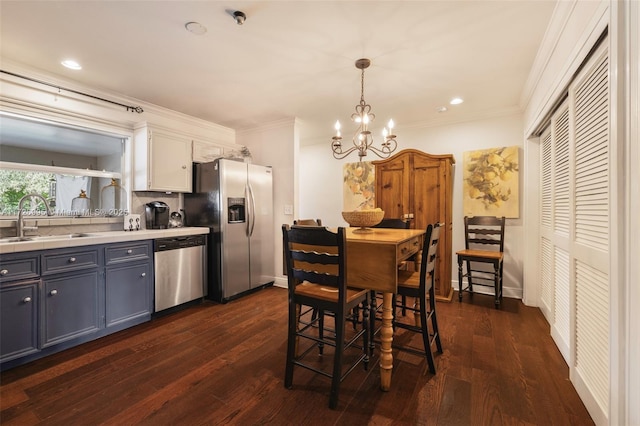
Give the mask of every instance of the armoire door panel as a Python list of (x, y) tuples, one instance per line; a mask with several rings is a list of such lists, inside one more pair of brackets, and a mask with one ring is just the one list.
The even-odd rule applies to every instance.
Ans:
[(412, 216), (410, 228), (425, 229), (430, 224), (438, 222), (442, 224), (435, 277), (436, 299), (450, 301), (453, 294), (451, 283), (451, 261), (452, 199), (451, 167), (455, 161), (452, 155), (431, 155), (417, 150), (407, 149), (386, 160), (374, 161), (376, 177), (375, 188), (376, 206), (383, 209), (387, 218)]
[[(404, 170), (382, 170), (380, 176), (380, 189), (375, 196), (380, 198), (380, 203), (376, 204), (385, 212), (385, 218), (402, 218), (405, 211), (405, 206), (408, 205), (408, 191), (405, 187), (404, 180)], [(407, 197), (395, 196), (395, 194), (402, 194), (407, 193)]]

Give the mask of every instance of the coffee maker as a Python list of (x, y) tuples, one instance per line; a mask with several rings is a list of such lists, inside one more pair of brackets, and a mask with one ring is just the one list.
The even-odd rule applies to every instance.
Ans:
[(165, 203), (161, 201), (153, 201), (145, 205), (146, 225), (146, 229), (164, 229), (168, 228), (169, 220), (169, 206)]

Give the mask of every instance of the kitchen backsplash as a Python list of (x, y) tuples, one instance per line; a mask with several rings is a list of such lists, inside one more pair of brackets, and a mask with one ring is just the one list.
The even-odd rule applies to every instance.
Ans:
[(130, 214), (140, 214), (143, 227), (145, 223), (145, 204), (154, 201), (161, 201), (166, 203), (170, 208), (170, 212), (178, 211), (183, 205), (182, 196), (178, 193), (150, 192), (146, 191), (138, 191), (132, 193), (132, 206)]
[[(27, 234), (31, 235), (35, 234), (40, 235), (56, 235), (80, 232), (98, 232), (119, 231), (123, 230), (124, 217), (84, 217), (76, 218), (68, 217), (52, 218), (44, 216), (36, 219), (30, 217), (25, 218), (27, 226), (33, 226), (37, 220), (38, 229), (35, 231), (28, 231)], [(145, 204), (154, 201), (162, 201), (169, 205), (171, 212), (178, 211), (183, 205), (182, 196), (178, 193), (150, 192), (132, 192), (132, 204), (130, 213), (135, 214), (140, 214), (142, 225), (145, 229)], [(0, 220), (0, 238), (11, 237), (16, 236), (16, 222), (15, 218)]]

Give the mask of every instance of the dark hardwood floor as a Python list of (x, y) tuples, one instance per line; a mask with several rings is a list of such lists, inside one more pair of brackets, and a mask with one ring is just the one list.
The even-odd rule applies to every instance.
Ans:
[[(444, 353), (436, 355), (437, 375), (430, 374), (424, 358), (394, 350), (394, 369), (391, 392), (380, 392), (377, 358), (373, 359), (367, 372), (358, 367), (343, 381), (337, 410), (328, 409), (329, 379), (297, 367), (292, 390), (283, 387), (287, 326), (286, 289), (269, 288), (224, 305), (207, 302), (2, 373), (0, 391), (0, 425), (129, 425), (134, 424), (173, 425), (229, 424), (322, 425), (406, 425), (594, 424), (568, 378), (568, 368), (549, 335), (549, 326), (538, 309), (524, 306), (520, 301), (505, 298), (501, 310), (493, 309), (493, 297), (475, 294), (472, 301), (467, 294), (463, 302), (438, 303), (438, 314)], [(400, 330), (396, 341), (419, 345), (419, 340)]]

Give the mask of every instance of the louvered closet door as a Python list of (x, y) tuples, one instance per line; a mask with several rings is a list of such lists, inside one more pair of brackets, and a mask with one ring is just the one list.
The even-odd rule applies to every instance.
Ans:
[(542, 134), (542, 174), (541, 178), (542, 198), (540, 253), (542, 261), (541, 276), (542, 281), (541, 308), (551, 326), (551, 333), (566, 361), (570, 364), (570, 341), (571, 337), (570, 326), (571, 299), (569, 265), (570, 241), (569, 237), (571, 208), (570, 193), (570, 177), (569, 106), (567, 100), (558, 109), (551, 119), (550, 128)]
[(591, 392), (604, 413), (608, 413), (609, 377), (609, 235), (610, 208), (609, 197), (610, 146), (609, 129), (609, 80), (608, 51), (604, 48), (599, 49), (571, 88), (569, 94), (570, 100), (575, 106), (572, 123), (575, 130), (574, 210), (571, 272), (575, 280), (575, 371)]
[(567, 99), (552, 116), (549, 127), (541, 134), (540, 207), (540, 247), (541, 309), (551, 326), (551, 334), (569, 366), (572, 380), (581, 395), (596, 403), (604, 414), (608, 412), (609, 378), (609, 272), (610, 170), (609, 74), (607, 43), (605, 42), (595, 52), (570, 85)]

